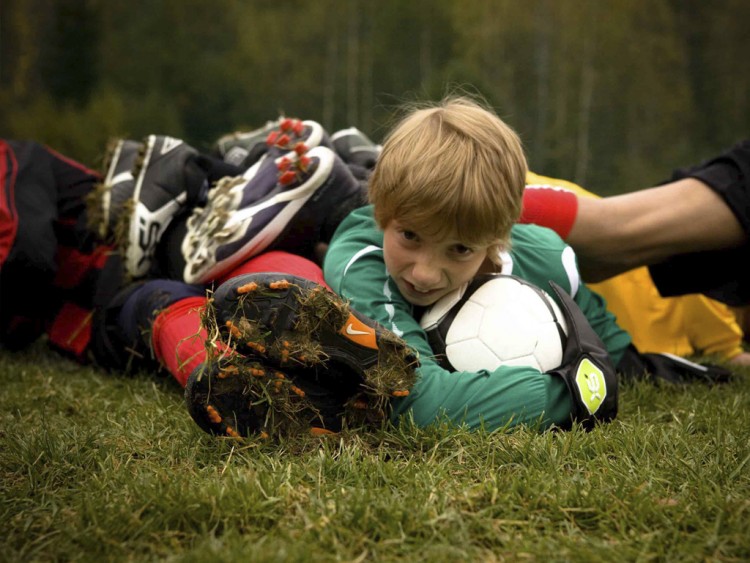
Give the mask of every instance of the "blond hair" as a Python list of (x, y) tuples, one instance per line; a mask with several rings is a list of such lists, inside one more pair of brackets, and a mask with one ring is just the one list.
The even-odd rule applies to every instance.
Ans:
[(406, 222), (418, 232), (440, 237), (454, 233), (467, 245), (508, 247), (511, 227), (520, 216), (527, 164), (520, 140), (515, 132), (494, 113), (466, 97), (449, 97), (434, 105), (412, 109), (388, 135), (369, 183), (369, 198), (374, 207), (374, 215), (380, 227), (384, 228), (394, 219)]

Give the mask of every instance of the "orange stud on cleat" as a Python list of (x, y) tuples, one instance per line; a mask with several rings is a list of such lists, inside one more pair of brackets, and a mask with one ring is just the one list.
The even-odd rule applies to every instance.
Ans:
[(405, 397), (409, 395), (411, 393), (407, 390), (396, 390), (391, 393), (393, 397)]
[(279, 289), (287, 289), (289, 288), (291, 284), (289, 281), (285, 280), (278, 280), (280, 281), (272, 282), (268, 285), (270, 289), (278, 290)]
[(260, 369), (256, 368), (250, 368), (250, 374), (256, 377), (264, 377), (266, 374), (265, 370)]
[(250, 293), (254, 291), (259, 287), (257, 283), (253, 282), (249, 283), (241, 286), (237, 288), (236, 293), (239, 294), (245, 294)]
[(261, 431), (259, 437), (264, 440), (268, 439), (269, 438), (269, 434), (265, 431)]
[(294, 385), (290, 385), (290, 390), (300, 397), (305, 397), (305, 392), (301, 389)]
[(301, 136), (304, 131), (304, 124), (299, 120), (295, 120), (295, 121), (292, 128), (293, 131), (296, 135)]
[(294, 147), (294, 151), (298, 156), (302, 156), (308, 151), (308, 147), (302, 142), (298, 142)]
[(231, 437), (236, 438), (242, 438), (242, 436), (234, 430), (231, 426), (227, 426), (226, 429), (226, 434)]
[(223, 379), (230, 376), (235, 375), (240, 371), (236, 366), (226, 366), (220, 370), (217, 376), (218, 378)]
[(276, 140), (276, 145), (281, 147), (286, 148), (290, 142), (290, 137), (286, 134), (281, 134)]
[(262, 344), (251, 341), (247, 341), (246, 344), (247, 347), (261, 354), (265, 353), (266, 349)]
[(368, 407), (368, 403), (362, 400), (357, 400), (352, 403), (352, 407), (359, 410), (366, 410)]
[(222, 419), (217, 410), (210, 405), (206, 406), (206, 411), (209, 417), (209, 418), (213, 423), (218, 424), (222, 421)]
[(232, 336), (236, 338), (240, 338), (242, 335), (242, 333), (239, 328), (235, 326), (233, 322), (231, 320), (227, 320), (225, 324), (229, 331)]
[(318, 427), (311, 427), (310, 429), (310, 433), (315, 436), (320, 436), (335, 435), (336, 433), (327, 429)]

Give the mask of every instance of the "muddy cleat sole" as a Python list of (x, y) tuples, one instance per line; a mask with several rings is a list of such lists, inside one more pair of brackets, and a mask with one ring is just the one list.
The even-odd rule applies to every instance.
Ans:
[(253, 358), (228, 357), (198, 366), (190, 376), (185, 389), (185, 399), (189, 413), (198, 426), (208, 433), (236, 438), (253, 437), (267, 438), (277, 434), (313, 433), (318, 435), (337, 433), (341, 428), (348, 395), (325, 388), (317, 381), (318, 377), (314, 370), (299, 369), (282, 371), (277, 368), (268, 367)]
[(377, 323), (351, 309), (347, 302), (326, 288), (303, 278), (283, 274), (263, 273), (238, 276), (222, 284), (214, 294), (214, 305), (217, 325), (224, 341), (242, 353), (255, 355), (282, 369), (315, 366), (323, 367), (322, 374), (329, 374), (329, 383), (334, 387), (355, 382), (375, 409), (381, 408), (392, 397), (405, 397), (416, 379), (417, 357), (403, 340)]
[(189, 377), (185, 389), (185, 399), (189, 414), (202, 430), (208, 433), (238, 438), (264, 433), (267, 410), (262, 404), (256, 404), (257, 397), (250, 393), (244, 378), (239, 377), (239, 370), (236, 366), (222, 365), (218, 361), (199, 365)]

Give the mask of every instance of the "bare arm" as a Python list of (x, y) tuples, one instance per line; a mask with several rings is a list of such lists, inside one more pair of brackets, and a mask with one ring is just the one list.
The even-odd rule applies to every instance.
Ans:
[(747, 240), (747, 236), (732, 212), (718, 195), (699, 180), (688, 178), (668, 184), (622, 195), (598, 199), (590, 198), (579, 198), (578, 216), (566, 241), (576, 250), (584, 280), (596, 282), (639, 266), (656, 263), (676, 254), (739, 246)]

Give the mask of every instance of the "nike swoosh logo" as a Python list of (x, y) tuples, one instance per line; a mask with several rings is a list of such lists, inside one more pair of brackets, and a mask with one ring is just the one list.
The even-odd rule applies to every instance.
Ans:
[(350, 335), (362, 335), (369, 334), (369, 332), (367, 331), (362, 331), (354, 329), (352, 324), (350, 323), (346, 328), (346, 333)]

